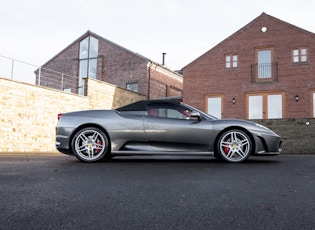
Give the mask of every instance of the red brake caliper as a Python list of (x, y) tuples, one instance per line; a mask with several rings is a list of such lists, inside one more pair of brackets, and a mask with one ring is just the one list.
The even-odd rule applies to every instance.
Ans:
[(226, 155), (227, 154), (228, 154), (230, 150), (230, 148), (225, 146), (224, 148), (223, 146), (223, 149)]
[[(95, 153), (99, 153), (101, 150), (100, 146), (99, 148), (98, 146), (95, 150)], [(98, 140), (97, 143), (98, 145), (102, 145), (102, 144), (101, 140)]]
[(227, 154), (229, 153), (229, 148), (228, 147), (224, 147), (223, 149), (226, 155)]

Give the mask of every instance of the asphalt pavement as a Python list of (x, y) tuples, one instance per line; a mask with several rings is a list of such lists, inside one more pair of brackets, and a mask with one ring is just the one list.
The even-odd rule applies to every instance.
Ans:
[(284, 155), (273, 157), (252, 157), (246, 162), (239, 164), (224, 163), (209, 157), (194, 158), (190, 157), (120, 157), (109, 162), (91, 163), (81, 163), (76, 158), (59, 154), (47, 155), (0, 154), (0, 229), (143, 229), (278, 229), (315, 229), (315, 155)]

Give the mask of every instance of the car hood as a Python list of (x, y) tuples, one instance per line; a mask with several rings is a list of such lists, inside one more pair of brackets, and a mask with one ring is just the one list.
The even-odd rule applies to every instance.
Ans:
[(235, 127), (239, 126), (244, 128), (252, 132), (267, 133), (267, 134), (276, 135), (278, 136), (275, 132), (268, 128), (258, 123), (251, 121), (239, 119), (227, 118), (228, 119), (224, 119), (214, 120), (213, 123), (214, 127), (216, 127), (222, 129), (235, 126)]

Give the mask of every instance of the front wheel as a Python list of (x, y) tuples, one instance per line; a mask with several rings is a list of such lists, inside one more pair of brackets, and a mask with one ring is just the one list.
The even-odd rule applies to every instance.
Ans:
[(95, 162), (100, 160), (106, 157), (110, 154), (108, 138), (107, 137), (103, 131), (97, 128), (91, 127), (87, 128), (85, 128), (78, 131), (73, 138), (71, 146), (76, 157), (80, 160), (86, 162)]
[(238, 163), (243, 161), (247, 159), (250, 155), (252, 151), (253, 147), (252, 141), (251, 140), (249, 136), (244, 131), (240, 130), (229, 130), (225, 132), (220, 136), (220, 137), (217, 144), (217, 148), (219, 157), (228, 162)]

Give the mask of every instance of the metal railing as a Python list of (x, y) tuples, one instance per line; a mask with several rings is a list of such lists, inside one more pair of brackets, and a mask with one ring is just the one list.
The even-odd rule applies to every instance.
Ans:
[(278, 63), (276, 62), (272, 62), (274, 63), (260, 64), (252, 64), (251, 67), (251, 80), (253, 83), (258, 82), (264, 82), (269, 81), (273, 82), (274, 81), (278, 81)]
[(53, 70), (18, 60), (1, 55), (0, 56), (0, 77), (4, 78), (8, 78), (15, 81), (30, 83), (31, 84), (44, 86), (55, 89), (74, 93), (78, 93), (78, 81), (77, 77)]

